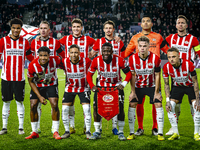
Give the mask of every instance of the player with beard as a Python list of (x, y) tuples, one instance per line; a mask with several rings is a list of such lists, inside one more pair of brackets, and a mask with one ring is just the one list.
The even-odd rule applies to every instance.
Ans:
[[(109, 20), (105, 22), (103, 26), (104, 27), (103, 30), (105, 34), (105, 37), (103, 37), (99, 39), (98, 38), (93, 47), (93, 50), (91, 52), (91, 57), (94, 57), (98, 52), (99, 54), (100, 56), (101, 54), (101, 49), (103, 44), (107, 42), (111, 43), (113, 47), (113, 54), (115, 54), (124, 58), (124, 52), (125, 48), (124, 44), (121, 39), (116, 39), (116, 37), (114, 37), (115, 25), (115, 23), (113, 21)], [(112, 118), (112, 129), (113, 127), (112, 131), (114, 135), (116, 135), (118, 134), (117, 125), (117, 116), (116, 116)]]
[[(176, 27), (178, 32), (176, 34), (172, 34), (167, 37), (164, 42), (164, 43), (169, 45), (171, 47), (175, 47), (179, 50), (180, 58), (183, 59), (189, 60), (193, 62), (197, 53), (200, 57), (200, 47), (198, 39), (192, 35), (188, 33), (187, 34), (187, 29), (188, 25), (187, 22), (188, 22), (187, 18), (183, 15), (179, 15), (176, 21)], [(175, 111), (177, 117), (177, 121), (179, 119), (180, 111), (180, 104), (176, 104)], [(190, 107), (192, 116), (194, 117), (194, 112), (193, 108), (192, 103), (190, 103)], [(170, 130), (165, 134), (167, 135), (171, 135), (173, 134), (173, 130), (171, 127)], [(172, 86), (173, 88), (173, 85)]]
[[(50, 56), (56, 56), (56, 53), (63, 58), (65, 57), (65, 53), (61, 48), (60, 42), (56, 39), (53, 38), (49, 36), (50, 31), (50, 27), (49, 22), (45, 21), (42, 21), (39, 26), (39, 28), (40, 36), (39, 36), (31, 42), (31, 49), (35, 54), (35, 58), (38, 57), (38, 49), (43, 46), (45, 46), (49, 48), (50, 50)], [(38, 133), (41, 133), (40, 126), (40, 120), (42, 111), (41, 110), (41, 104), (39, 101), (37, 110), (38, 112), (38, 125), (37, 130), (38, 128)], [(53, 127), (52, 128), (53, 130)]]
[[(166, 104), (166, 109), (168, 113), (168, 117), (171, 124), (173, 131), (173, 135), (167, 140), (172, 140), (179, 139), (180, 137), (178, 130), (177, 119), (175, 112), (175, 108), (176, 104), (181, 103), (182, 103), (182, 99), (185, 93), (186, 94), (187, 94), (189, 99), (189, 103), (191, 103), (194, 111), (194, 140), (196, 141), (200, 141), (199, 134), (198, 135), (199, 130), (200, 118), (200, 109), (199, 92), (199, 88), (198, 83), (197, 76), (194, 64), (189, 60), (184, 59), (180, 59), (180, 51), (176, 48), (173, 47), (168, 50), (167, 54), (168, 60), (169, 62), (164, 65), (163, 70), (163, 76), (165, 84)], [(169, 74), (173, 80), (172, 81), (173, 87), (170, 93), (169, 80)]]

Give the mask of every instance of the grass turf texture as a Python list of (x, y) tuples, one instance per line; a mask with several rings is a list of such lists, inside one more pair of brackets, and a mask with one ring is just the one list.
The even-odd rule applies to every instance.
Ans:
[[(49, 101), (46, 106), (42, 106), (41, 127), (41, 132), (39, 139), (25, 140), (26, 136), (30, 135), (31, 130), (30, 111), (30, 102), (29, 98), (30, 94), (30, 87), (26, 78), (25, 93), (25, 101), (24, 99), (25, 111), (24, 127), (25, 135), (18, 135), (18, 125), (17, 110), (15, 101), (12, 101), (10, 107), (10, 115), (8, 121), (8, 133), (0, 136), (0, 149), (196, 149), (200, 147), (200, 142), (195, 142), (193, 138), (194, 128), (192, 117), (190, 111), (190, 107), (188, 101), (187, 96), (184, 96), (183, 102), (181, 106), (181, 113), (179, 121), (179, 132), (181, 137), (180, 140), (170, 141), (167, 140), (168, 136), (165, 136), (166, 140), (164, 141), (158, 141), (156, 136), (151, 136), (152, 122), (152, 105), (149, 104), (149, 98), (146, 98), (144, 107), (145, 111), (144, 116), (144, 135), (135, 137), (137, 138), (133, 140), (119, 141), (117, 136), (112, 134), (112, 121), (107, 122), (104, 118), (103, 121), (103, 127), (102, 138), (95, 141), (91, 141), (86, 139), (86, 137), (83, 133), (83, 126), (84, 122), (83, 117), (83, 111), (78, 96), (76, 97), (75, 104), (75, 117), (76, 133), (71, 135), (68, 139), (56, 140), (53, 137), (51, 130), (52, 121), (51, 116), (51, 109)], [(59, 98), (60, 120), (60, 130), (59, 128), (60, 135), (64, 134), (64, 129), (61, 117), (62, 102), (62, 98), (64, 93), (65, 84), (65, 77), (62, 70), (58, 70), (59, 86)], [(126, 137), (129, 135), (128, 114), (128, 97), (130, 93), (130, 86), (129, 84), (124, 88), (125, 96), (125, 121), (124, 134)], [(164, 82), (162, 78), (162, 86), (163, 106), (165, 115), (164, 131), (164, 135), (170, 127), (170, 125), (165, 107)], [(0, 105), (0, 127), (2, 127), (2, 106), (3, 102), (1, 100)], [(94, 132), (93, 119), (93, 115), (92, 118), (91, 132)], [(91, 107), (93, 103), (93, 93), (92, 91), (91, 100)], [(200, 75), (200, 69), (197, 69), (197, 74)], [(135, 132), (138, 126), (136, 119)], [(93, 107), (91, 111), (93, 114)]]

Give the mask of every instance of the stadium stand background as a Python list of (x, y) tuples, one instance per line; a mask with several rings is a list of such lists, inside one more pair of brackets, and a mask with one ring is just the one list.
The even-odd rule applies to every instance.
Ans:
[[(83, 34), (88, 35), (96, 39), (104, 36), (103, 29), (103, 24), (105, 21), (110, 19), (114, 21), (116, 25), (115, 31), (117, 36), (121, 36), (122, 41), (124, 42), (125, 46), (127, 46), (132, 36), (136, 34), (141, 31), (140, 22), (142, 17), (146, 14), (150, 14), (152, 17), (153, 26), (152, 29), (153, 31), (161, 34), (165, 39), (169, 34), (176, 33), (175, 21), (178, 15), (181, 14), (185, 15), (189, 20), (188, 25), (188, 32), (196, 36), (200, 41), (200, 24), (199, 15), (200, 1), (196, 0), (127, 0), (60, 0), (1, 0), (0, 3), (1, 10), (0, 15), (0, 37), (6, 36), (10, 30), (9, 23), (8, 25), (9, 20), (15, 17), (21, 18), (23, 20), (24, 24), (28, 24), (34, 26), (38, 26), (42, 20), (46, 20), (50, 22), (51, 30), (51, 36), (58, 39), (64, 36), (72, 33), (71, 28), (71, 23), (72, 19), (76, 17), (82, 19), (84, 25)], [(161, 54), (161, 59), (166, 59), (166, 54)]]

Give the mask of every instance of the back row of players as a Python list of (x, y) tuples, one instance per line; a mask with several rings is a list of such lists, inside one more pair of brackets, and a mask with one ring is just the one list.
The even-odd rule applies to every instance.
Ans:
[[(154, 122), (151, 134), (158, 135), (158, 140), (164, 140), (163, 131), (164, 115), (162, 105), (162, 98), (159, 93), (160, 79), (160, 49), (168, 55), (169, 63), (164, 66), (163, 71), (164, 71), (165, 89), (167, 99), (167, 103), (166, 107), (173, 130), (171, 129), (169, 134), (173, 134), (168, 140), (178, 139), (180, 137), (178, 131), (175, 116), (179, 117), (180, 111), (180, 106), (175, 108), (177, 102), (181, 102), (182, 97), (185, 92), (184, 89), (177, 93), (172, 90), (171, 98), (169, 92), (169, 74), (173, 79), (173, 83), (175, 87), (179, 87), (186, 88), (186, 94), (188, 94), (191, 102), (191, 109), (194, 115), (195, 128), (194, 135), (195, 140), (199, 140), (199, 124), (200, 124), (198, 84), (196, 78), (196, 74), (193, 64), (189, 60), (193, 61), (196, 53), (200, 55), (200, 47), (197, 38), (186, 32), (187, 24), (187, 17), (180, 15), (176, 21), (176, 27), (179, 33), (168, 36), (164, 41), (161, 35), (151, 31), (152, 24), (150, 16), (144, 16), (141, 24), (142, 32), (133, 36), (127, 48), (125, 48), (122, 41), (118, 38), (113, 36), (115, 24), (111, 21), (104, 22), (104, 27), (105, 37), (95, 40), (89, 37), (81, 34), (83, 26), (81, 19), (74, 19), (72, 22), (72, 31), (73, 35), (65, 36), (59, 41), (49, 37), (50, 28), (49, 23), (45, 21), (41, 22), (39, 27), (40, 35), (39, 40), (33, 40), (30, 49), (28, 41), (19, 36), (22, 25), (21, 19), (14, 19), (10, 22), (12, 34), (1, 39), (0, 44), (0, 51), (3, 56), (2, 83), (2, 94), (3, 106), (2, 110), (3, 128), (0, 132), (1, 135), (7, 133), (7, 125), (10, 108), (10, 103), (13, 98), (13, 92), (15, 95), (19, 121), (19, 134), (24, 134), (23, 126), (24, 118), (24, 104), (23, 106), (25, 80), (24, 73), (24, 63), (25, 55), (31, 62), (28, 69), (28, 80), (31, 87), (31, 124), (33, 133), (25, 139), (35, 138), (39, 137), (40, 127), (40, 119), (41, 107), (40, 103), (47, 104), (46, 98), (50, 101), (52, 108), (52, 114), (54, 138), (58, 139), (70, 137), (70, 133), (75, 133), (74, 116), (74, 101), (76, 94), (78, 94), (84, 109), (85, 121), (85, 129), (86, 137), (90, 139), (95, 139), (100, 138), (101, 124), (101, 117), (98, 115), (96, 103), (94, 103), (94, 121), (95, 131), (91, 137), (90, 130), (91, 118), (89, 89), (87, 86), (87, 81), (95, 94), (94, 102), (97, 98), (98, 86), (103, 87), (117, 86), (119, 91), (120, 109), (120, 114), (113, 118), (113, 133), (118, 134), (119, 140), (126, 140), (123, 133), (124, 121), (124, 111), (123, 106), (124, 98), (123, 89), (127, 83), (131, 80), (131, 94), (129, 97), (129, 109), (128, 114), (129, 120), (130, 134), (126, 139), (134, 139), (135, 135), (139, 135), (143, 134), (143, 119), (144, 109), (143, 111), (144, 95), (150, 96), (150, 103), (154, 104), (152, 113)], [(59, 125), (59, 120), (58, 97), (56, 69), (58, 66), (66, 71), (66, 85), (62, 109), (62, 118), (66, 132), (60, 137), (58, 133)], [(137, 108), (137, 113), (139, 128), (134, 135), (135, 110), (136, 106), (141, 106)], [(92, 82), (92, 76), (97, 69), (98, 71), (98, 81), (96, 87)], [(122, 69), (126, 75), (125, 81), (121, 82), (120, 69)], [(121, 57), (125, 58), (129, 56), (129, 68)], [(98, 52), (103, 55), (98, 56), (91, 62), (89, 58), (94, 57)], [(63, 58), (62, 61), (56, 56), (56, 52)], [(65, 51), (61, 50), (61, 45), (65, 45)], [(90, 53), (88, 48), (93, 46), (93, 50)], [(179, 55), (184, 60), (179, 61)], [(135, 50), (136, 54), (130, 56)], [(117, 129), (117, 121), (119, 128), (119, 133)], [(177, 47), (171, 49), (167, 52), (170, 47)], [(159, 119), (156, 120), (156, 112)], [(188, 93), (188, 86), (191, 91)], [(35, 51), (35, 56), (31, 55)], [(157, 121), (158, 123), (158, 132), (157, 129)], [(71, 126), (69, 129), (69, 121)]]

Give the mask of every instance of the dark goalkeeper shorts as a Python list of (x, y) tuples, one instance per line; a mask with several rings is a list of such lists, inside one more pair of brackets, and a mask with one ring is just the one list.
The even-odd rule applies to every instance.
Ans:
[(20, 101), (24, 101), (25, 81), (7, 81), (2, 79), (1, 81), (1, 85), (2, 99), (4, 101), (9, 101), (13, 100), (13, 93), (15, 97), (15, 100)]
[[(44, 97), (46, 99), (50, 98), (54, 98), (54, 97), (58, 98), (58, 86), (56, 85), (52, 85), (54, 86), (42, 87), (38, 87), (38, 89), (40, 93), (40, 95)], [(33, 99), (38, 99), (37, 95), (31, 90), (30, 95), (30, 100)]]
[(187, 96), (188, 94), (189, 102), (191, 105), (191, 100), (197, 99), (196, 98), (194, 90), (194, 87), (181, 87), (173, 86), (172, 90), (171, 91), (171, 97), (169, 98), (174, 99), (179, 101), (179, 103), (182, 103), (182, 99), (185, 93)]

